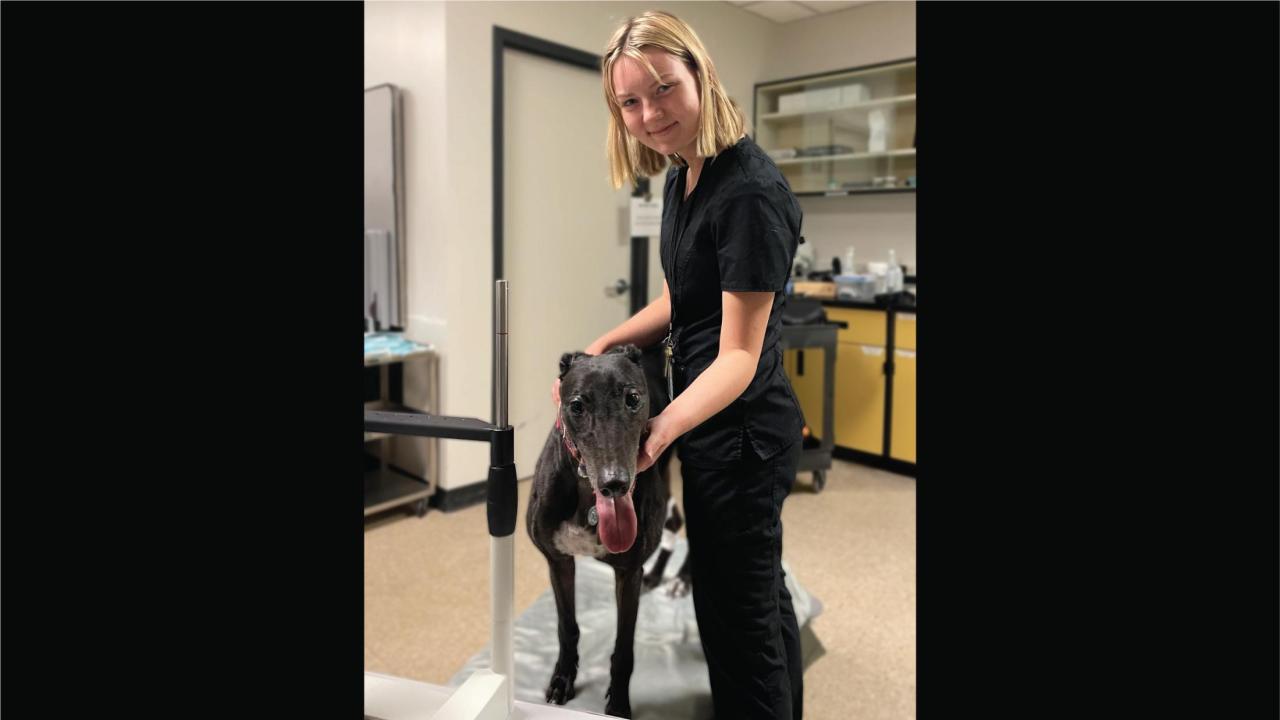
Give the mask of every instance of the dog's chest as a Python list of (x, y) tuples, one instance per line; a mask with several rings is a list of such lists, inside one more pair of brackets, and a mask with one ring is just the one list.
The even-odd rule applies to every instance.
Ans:
[(583, 526), (572, 521), (564, 521), (553, 534), (552, 541), (557, 550), (569, 555), (581, 555), (594, 557), (598, 559), (607, 556), (607, 550), (600, 541), (596, 528)]

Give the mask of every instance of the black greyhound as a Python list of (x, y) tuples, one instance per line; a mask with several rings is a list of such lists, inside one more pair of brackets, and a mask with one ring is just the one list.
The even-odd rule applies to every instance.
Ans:
[(558, 618), (559, 657), (546, 691), (546, 701), (562, 705), (573, 697), (578, 663), (574, 555), (590, 555), (614, 568), (617, 628), (605, 713), (630, 718), (629, 683), (633, 668), (633, 642), (645, 560), (659, 547), (668, 508), (670, 447), (654, 466), (636, 475), (636, 459), (647, 420), (667, 405), (660, 347), (643, 352), (629, 344), (598, 356), (567, 352), (560, 360), (560, 406), (555, 424), (537, 462), (526, 518), (529, 537), (547, 559)]

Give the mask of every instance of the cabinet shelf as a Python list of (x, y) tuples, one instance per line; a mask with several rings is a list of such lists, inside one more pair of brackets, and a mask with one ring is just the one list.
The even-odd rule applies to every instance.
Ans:
[[(364, 435), (366, 464), (376, 459), (376, 469), (367, 468), (364, 474), (364, 515), (368, 515), (401, 505), (411, 505), (416, 516), (421, 517), (427, 512), (428, 499), (435, 494), (439, 475), (438, 438), (398, 437), (396, 433), (366, 431)], [(429, 349), (393, 356), (365, 356), (365, 410), (429, 416), (438, 412), (439, 382), (438, 356)], [(380, 447), (369, 447), (370, 442), (377, 442)]]
[(916, 193), (916, 187), (874, 187), (872, 188), (854, 188), (834, 190), (795, 192), (795, 195), (799, 197), (842, 197), (860, 195), (902, 193)]
[(862, 66), (846, 70), (775, 81), (767, 84), (771, 91), (782, 92), (806, 89), (815, 85), (829, 85), (837, 82), (855, 80), (861, 81), (894, 73), (914, 73), (916, 62), (914, 57), (872, 65)]
[(364, 515), (368, 515), (415, 501), (424, 500), (433, 493), (432, 485), (390, 468), (375, 469), (364, 472)]
[(826, 109), (807, 111), (765, 114), (760, 116), (759, 120), (773, 123), (798, 119), (808, 119), (834, 115), (855, 114), (862, 114), (874, 108), (910, 103), (914, 103), (917, 95), (913, 93), (908, 95), (872, 100), (852, 105)]
[[(916, 133), (917, 97), (915, 58), (907, 58), (886, 63), (764, 83), (755, 86), (753, 116), (756, 143), (767, 152), (776, 153), (785, 149), (824, 148), (828, 147), (848, 149), (840, 154), (778, 158), (773, 160), (797, 196), (842, 196), (890, 192), (914, 192), (917, 186)], [(795, 110), (806, 105), (814, 109)]]
[(882, 158), (916, 156), (916, 148), (907, 148), (880, 152), (849, 153), (837, 155), (800, 157), (773, 160), (777, 166), (819, 162), (852, 161), (871, 160)]

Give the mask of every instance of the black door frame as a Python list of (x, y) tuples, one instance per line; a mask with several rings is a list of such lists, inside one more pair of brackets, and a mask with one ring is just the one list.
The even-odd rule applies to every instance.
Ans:
[[(597, 55), (564, 45), (494, 25), (493, 31), (493, 126), (492, 131), (493, 185), (492, 189), (493, 207), (493, 281), (503, 278), (504, 228), (504, 98), (505, 80), (504, 51), (509, 48), (598, 73), (601, 69), (601, 58)], [(648, 302), (648, 238), (632, 238), (631, 284), (631, 314), (635, 313)]]

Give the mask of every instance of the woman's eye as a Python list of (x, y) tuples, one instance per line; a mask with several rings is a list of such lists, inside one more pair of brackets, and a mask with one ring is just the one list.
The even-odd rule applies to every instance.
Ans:
[(640, 403), (640, 399), (639, 394), (634, 391), (627, 393), (625, 400), (626, 405), (629, 409), (633, 410), (637, 409)]
[(628, 99), (622, 103), (622, 107), (626, 108), (629, 107), (635, 102), (634, 99)]
[(570, 412), (576, 416), (581, 416), (585, 411), (585, 407), (581, 400), (576, 399), (570, 402)]
[(658, 93), (661, 94), (672, 87), (671, 85), (663, 85), (658, 88)]

